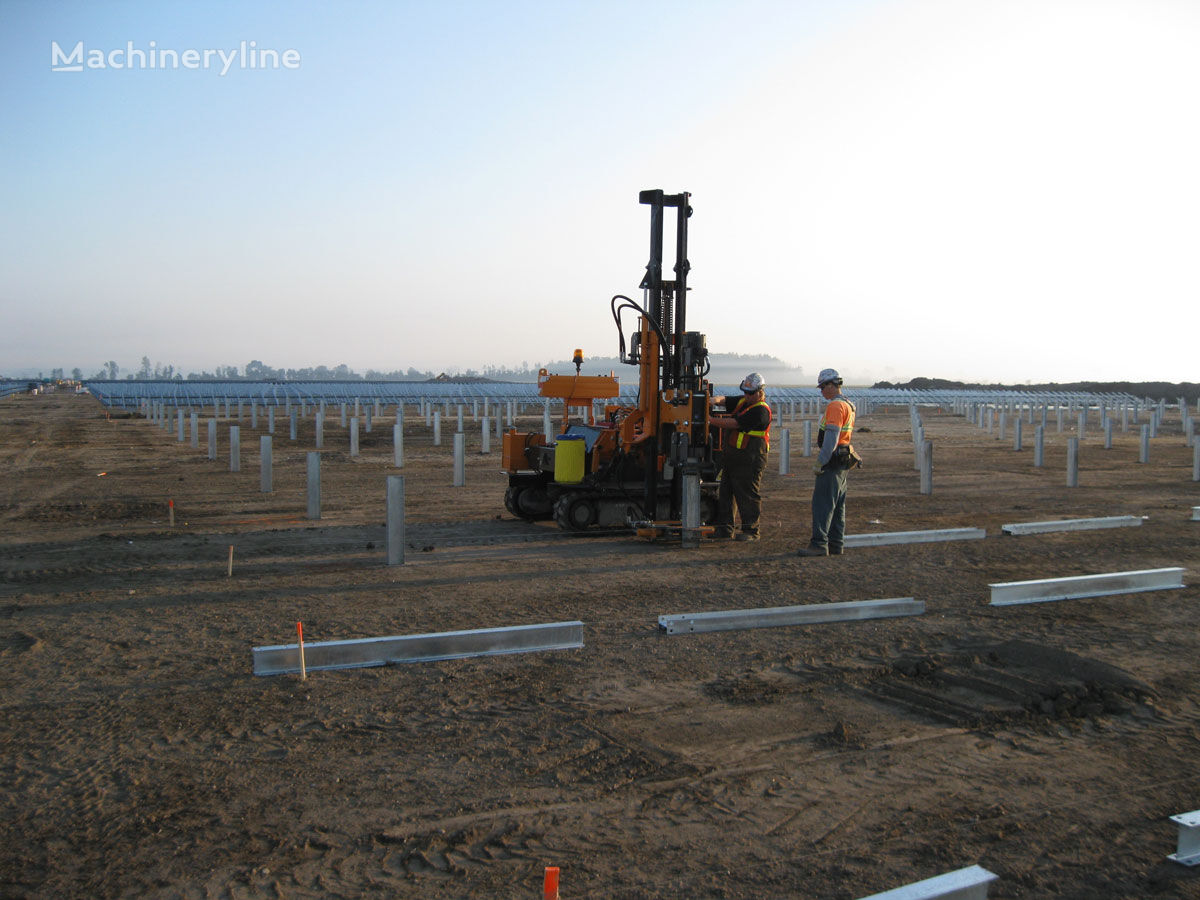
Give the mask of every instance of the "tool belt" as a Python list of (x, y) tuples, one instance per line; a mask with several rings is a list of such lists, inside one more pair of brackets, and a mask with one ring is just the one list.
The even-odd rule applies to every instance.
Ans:
[(855, 450), (851, 444), (844, 444), (836, 448), (831, 457), (828, 467), (834, 469), (844, 469), (848, 470), (861, 467), (863, 462), (862, 458)]

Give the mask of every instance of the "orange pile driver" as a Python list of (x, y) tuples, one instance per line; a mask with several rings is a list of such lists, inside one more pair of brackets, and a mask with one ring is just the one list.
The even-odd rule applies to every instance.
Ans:
[[(637, 406), (619, 405), (619, 383), (615, 376), (581, 376), (582, 351), (574, 351), (575, 376), (539, 373), (539, 393), (563, 404), (562, 426), (554, 440), (541, 433), (506, 432), (503, 442), (503, 464), (510, 477), (504, 505), (513, 515), (532, 520), (554, 518), (562, 529), (581, 531), (593, 526), (678, 524), (684, 502), (684, 480), (691, 474), (699, 484), (699, 522), (708, 524), (715, 518), (721, 431), (710, 425), (711, 384), (706, 380), (709, 365), (705, 336), (686, 329), (688, 219), (692, 212), (688, 193), (668, 195), (661, 190), (641, 191), (639, 201), (651, 207), (651, 253), (642, 282), (643, 306), (620, 294), (610, 301), (620, 339), (620, 362), (639, 367)], [(675, 210), (676, 249), (673, 281), (663, 279), (663, 238), (665, 210)], [(639, 319), (627, 351), (621, 314), (632, 310)], [(611, 400), (600, 420), (592, 414), (598, 400)], [(571, 409), (585, 409), (581, 422), (570, 422)]]

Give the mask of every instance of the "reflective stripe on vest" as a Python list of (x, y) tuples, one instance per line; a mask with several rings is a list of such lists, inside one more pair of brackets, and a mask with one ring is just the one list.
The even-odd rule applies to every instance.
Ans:
[(764, 430), (755, 430), (739, 431), (736, 439), (735, 446), (738, 450), (743, 447), (744, 437), (748, 435), (763, 438), (766, 447), (769, 451), (770, 406), (761, 400), (748, 406), (743, 411), (742, 404), (746, 402), (746, 398), (742, 398), (735, 407), (733, 414), (735, 417), (740, 412), (747, 411), (758, 406), (764, 406), (768, 411), (768, 427)]
[[(839, 427), (837, 445), (849, 444), (852, 439), (852, 432), (855, 424), (856, 410), (852, 403), (844, 398), (839, 396), (830, 402), (822, 413), (818, 425), (819, 433), (825, 432), (828, 428), (826, 420), (829, 409), (834, 403), (841, 402), (849, 408), (849, 414), (846, 423)], [(823, 445), (823, 439), (819, 435), (818, 446)]]

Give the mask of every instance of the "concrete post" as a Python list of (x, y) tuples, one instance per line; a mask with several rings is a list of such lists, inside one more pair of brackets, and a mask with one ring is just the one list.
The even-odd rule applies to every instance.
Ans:
[(1192, 480), (1195, 482), (1200, 482), (1200, 441), (1195, 441), (1193, 447), (1193, 471)]
[(1078, 487), (1078, 459), (1079, 437), (1070, 437), (1067, 443), (1067, 478), (1066, 483), (1068, 487)]
[(441, 412), (436, 410), (433, 414), (432, 425), (433, 423), (433, 446), (441, 446)]
[(555, 436), (553, 431), (549, 404), (549, 400), (544, 404), (543, 417), (543, 429), (546, 442), (549, 443), (553, 441)]
[(215, 461), (217, 458), (217, 424), (215, 419), (209, 419), (207, 422), (208, 454), (208, 459)]
[(812, 453), (812, 421), (806, 419), (803, 423), (802, 457), (810, 457)]
[(923, 440), (921, 446), (920, 494), (929, 495), (933, 493), (933, 445), (931, 440)]
[(481, 454), (490, 454), (490, 426), (489, 417), (485, 415), (481, 420)]
[(404, 466), (403, 455), (404, 438), (403, 427), (403, 421), (399, 418), (393, 426), (394, 466), (398, 468)]
[(273, 435), (275, 432), (275, 415), (276, 407), (273, 405), (268, 408), (268, 433)]
[(272, 472), (272, 436), (263, 434), (260, 438), (260, 491), (266, 493), (272, 492), (273, 485)]
[(1045, 424), (1040, 424), (1035, 430), (1035, 439), (1034, 462), (1034, 467), (1042, 467), (1044, 463), (1044, 446)]
[(350, 420), (349, 441), (350, 447), (349, 452), (351, 457), (357, 457), (359, 454), (359, 419), (353, 416)]
[(190, 443), (192, 448), (197, 449), (199, 445), (198, 424), (198, 413), (194, 411), (190, 413)]
[(320, 453), (314, 451), (308, 451), (306, 458), (307, 490), (307, 519), (321, 519)]
[(1113, 429), (1113, 420), (1110, 418), (1105, 418), (1104, 431), (1105, 449), (1112, 449)]
[(1023, 420), (1018, 416), (1014, 422), (1014, 450), (1018, 452), (1023, 449)]
[(177, 441), (181, 443), (185, 441), (185, 436), (184, 413), (182, 409), (177, 409)]
[(1140, 449), (1139, 462), (1144, 464), (1149, 462), (1149, 451), (1151, 431), (1151, 425), (1141, 425), (1140, 434)]
[(293, 442), (297, 439), (298, 429), (298, 412), (296, 409), (292, 409), (289, 416), (290, 422), (290, 438)]
[(323, 449), (323, 432), (325, 420), (325, 412), (323, 410), (316, 412), (315, 421), (315, 446), (318, 450)]
[(405, 487), (404, 476), (387, 476), (386, 512), (387, 526), (387, 565), (402, 565), (405, 561), (405, 528), (404, 515)]
[[(780, 448), (780, 452), (779, 475), (790, 475), (790, 430), (784, 428), (781, 433)], [(685, 480), (685, 489), (687, 483)], [(697, 482), (697, 491), (698, 489), (698, 480)], [(684, 476), (686, 478), (692, 476)]]

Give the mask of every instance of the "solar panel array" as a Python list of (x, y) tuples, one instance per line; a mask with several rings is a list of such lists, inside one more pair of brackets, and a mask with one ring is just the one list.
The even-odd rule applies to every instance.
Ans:
[(24, 381), (18, 382), (0, 382), (0, 398), (14, 394), (24, 392), (28, 390), (29, 382)]
[[(103, 381), (85, 381), (85, 388), (107, 406), (135, 410), (148, 402), (186, 408), (212, 406), (218, 403), (256, 403), (267, 407), (305, 403), (414, 403), (419, 401), (467, 403), (485, 399), (495, 401), (544, 402), (535, 383), (473, 383), (358, 381), (155, 381), (149, 380)], [(1061, 391), (957, 389), (845, 388), (845, 396), (869, 407), (887, 405), (948, 406), (985, 403), (1004, 406), (1041, 405), (1074, 407), (1133, 406), (1146, 403), (1128, 394)], [(766, 395), (769, 403), (820, 402), (821, 394), (815, 387), (767, 387)], [(636, 403), (636, 384), (622, 386), (621, 403)], [(738, 394), (737, 385), (715, 386), (716, 394)]]

